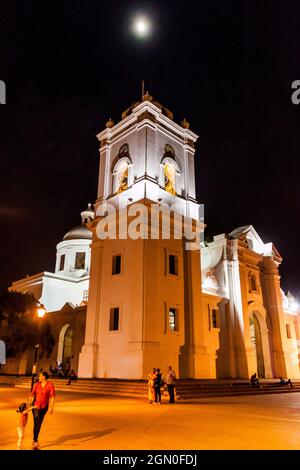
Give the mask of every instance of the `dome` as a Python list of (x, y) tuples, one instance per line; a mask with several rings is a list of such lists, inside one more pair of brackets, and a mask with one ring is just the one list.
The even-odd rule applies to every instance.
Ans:
[(64, 242), (66, 240), (87, 239), (92, 239), (92, 232), (84, 225), (79, 225), (77, 226), (72, 228), (67, 232), (63, 238)]

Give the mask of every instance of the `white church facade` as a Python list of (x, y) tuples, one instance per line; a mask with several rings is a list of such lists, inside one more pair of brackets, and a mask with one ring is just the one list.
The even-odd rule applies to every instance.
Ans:
[(68, 302), (75, 306), (87, 301), (89, 284), (90, 259), (91, 251), (90, 249), (92, 234), (85, 225), (94, 218), (94, 213), (89, 204), (86, 210), (81, 213), (82, 224), (69, 230), (64, 236), (62, 241), (57, 244), (56, 251), (56, 260), (54, 273), (48, 272), (43, 272), (32, 276), (28, 276), (12, 283), (11, 290), (23, 292), (30, 292), (46, 307), (47, 312), (58, 311)]
[[(194, 249), (187, 249), (187, 240), (176, 235), (178, 228), (183, 228), (184, 219), (204, 228), (196, 195), (194, 162), (195, 144), (198, 137), (190, 129), (186, 119), (179, 124), (174, 122), (172, 113), (146, 93), (142, 100), (125, 111), (120, 122), (107, 121), (105, 129), (97, 136), (100, 143), (100, 157), (98, 191), (93, 212), (90, 206), (82, 214), (82, 224), (69, 231), (57, 246), (55, 273), (46, 272), (14, 282), (10, 289), (31, 292), (45, 305), (50, 317), (52, 311), (58, 311), (67, 303), (77, 306), (87, 305), (85, 336), (78, 359), (78, 376), (86, 378), (144, 379), (153, 367), (164, 369), (171, 363), (180, 378), (247, 378), (255, 372), (262, 378), (283, 377), (300, 378), (299, 359), (300, 348), (299, 309), (291, 294), (285, 295), (280, 286), (279, 268), (282, 258), (273, 243), (265, 243), (251, 225), (238, 228), (229, 233), (215, 236), (211, 242), (200, 241)], [(153, 236), (150, 211), (153, 204), (170, 212), (171, 228), (169, 237)], [(135, 219), (137, 203), (144, 208), (144, 224), (139, 236), (131, 238), (120, 229), (125, 213), (128, 225)], [(107, 223), (117, 214), (117, 229), (114, 237), (99, 237), (99, 224)], [(159, 235), (163, 230), (163, 217), (160, 213), (155, 225)], [(60, 338), (61, 350), (64, 338)]]

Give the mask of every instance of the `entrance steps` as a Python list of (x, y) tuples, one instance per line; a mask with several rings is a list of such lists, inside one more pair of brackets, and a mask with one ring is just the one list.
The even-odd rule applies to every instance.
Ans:
[[(193, 400), (202, 398), (234, 396), (257, 395), (300, 392), (300, 380), (293, 381), (293, 387), (279, 385), (279, 379), (264, 379), (260, 381), (262, 389), (252, 387), (247, 380), (223, 379), (208, 380), (200, 379), (198, 380), (178, 380), (176, 384), (176, 392), (178, 400)], [(68, 379), (54, 378), (50, 379), (57, 391), (68, 392), (73, 392), (99, 395), (129, 397), (147, 399), (147, 382), (140, 380), (96, 379), (80, 379), (72, 381), (71, 385), (67, 385)], [(4, 376), (0, 376), (0, 386), (12, 386), (29, 391), (31, 382), (31, 377)], [(162, 395), (166, 401), (168, 395), (165, 391)]]

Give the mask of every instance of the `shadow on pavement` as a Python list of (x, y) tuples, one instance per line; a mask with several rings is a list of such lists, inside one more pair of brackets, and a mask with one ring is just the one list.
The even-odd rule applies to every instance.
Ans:
[(59, 437), (54, 441), (47, 443), (43, 444), (43, 448), (47, 448), (56, 446), (61, 445), (68, 441), (72, 441), (77, 440), (77, 444), (81, 443), (102, 437), (117, 430), (116, 428), (110, 428), (112, 429), (101, 430), (103, 431), (98, 431), (98, 430), (80, 433), (65, 435)]

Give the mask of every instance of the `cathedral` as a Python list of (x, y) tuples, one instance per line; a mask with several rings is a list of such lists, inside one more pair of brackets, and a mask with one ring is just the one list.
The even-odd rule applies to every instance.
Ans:
[[(172, 112), (147, 94), (122, 113), (122, 120), (115, 124), (110, 118), (103, 131), (98, 134), (100, 159), (97, 197), (93, 209), (90, 204), (81, 214), (81, 224), (69, 230), (58, 244), (54, 273), (44, 272), (13, 282), (11, 290), (33, 293), (38, 300), (45, 305), (55, 340), (51, 358), (41, 360), (40, 367), (47, 367), (50, 363), (72, 361), (72, 366), (81, 378), (145, 379), (154, 366), (164, 370), (171, 364), (180, 378), (248, 378), (255, 372), (263, 378), (283, 377), (300, 378), (299, 360), (300, 344), (300, 310), (293, 296), (281, 290), (279, 269), (282, 259), (273, 242), (264, 242), (252, 225), (235, 228), (228, 234), (218, 234), (209, 242), (202, 239), (187, 248), (187, 238), (178, 236), (177, 232), (185, 220), (204, 228), (200, 205), (196, 198), (194, 162), (195, 144), (198, 137), (185, 119), (179, 124), (174, 121)], [(121, 227), (125, 212), (130, 226), (137, 206), (144, 209), (143, 229), (128, 238)], [(2, 371), (26, 373), (32, 369), (32, 358), (29, 352), (16, 361), (8, 360)], [(99, 236), (99, 228), (116, 215), (118, 220), (114, 236)], [(163, 209), (170, 211), (170, 237), (163, 237)], [(154, 237), (149, 215), (152, 205), (160, 208)]]

